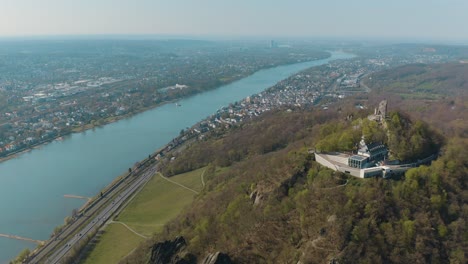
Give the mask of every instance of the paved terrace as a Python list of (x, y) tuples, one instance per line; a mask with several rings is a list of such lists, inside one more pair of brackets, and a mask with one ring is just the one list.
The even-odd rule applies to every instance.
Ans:
[(348, 173), (356, 177), (360, 177), (360, 169), (348, 166), (348, 158), (351, 156), (346, 154), (335, 152), (331, 153), (315, 153), (315, 157), (316, 161), (325, 166), (336, 171), (339, 171), (344, 173)]

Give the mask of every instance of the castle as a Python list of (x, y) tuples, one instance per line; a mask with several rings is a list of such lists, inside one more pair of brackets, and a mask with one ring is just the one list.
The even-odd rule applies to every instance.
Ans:
[(374, 113), (373, 115), (369, 115), (368, 118), (369, 120), (374, 121), (380, 122), (384, 121), (387, 116), (387, 100), (384, 100), (380, 102), (378, 108), (375, 108)]
[(380, 143), (366, 144), (363, 137), (359, 144), (359, 149), (357, 155), (350, 156), (348, 160), (348, 164), (350, 167), (357, 168), (361, 169), (370, 167), (375, 166), (375, 164), (386, 159), (388, 154), (388, 150), (386, 146)]
[[(380, 166), (379, 164), (383, 161), (388, 158), (388, 149), (384, 144), (377, 142), (367, 144), (363, 136), (360, 142), (357, 154), (351, 155), (336, 152), (334, 153), (315, 153), (315, 159), (322, 165), (331, 168), (332, 170), (344, 172), (360, 178), (365, 178), (378, 176), (387, 177), (393, 173), (391, 168), (387, 166)], [(387, 101), (383, 100), (379, 104), (378, 108), (376, 108), (373, 115), (368, 116), (368, 119), (378, 122), (384, 122), (387, 114)]]

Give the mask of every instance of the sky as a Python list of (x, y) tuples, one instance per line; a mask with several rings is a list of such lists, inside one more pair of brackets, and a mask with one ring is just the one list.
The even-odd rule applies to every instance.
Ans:
[(0, 37), (17, 36), (66, 35), (135, 35), (152, 34), (208, 36), (264, 36), (307, 37), (379, 38), (422, 39), (455, 41), (468, 40), (468, 0), (0, 0)]

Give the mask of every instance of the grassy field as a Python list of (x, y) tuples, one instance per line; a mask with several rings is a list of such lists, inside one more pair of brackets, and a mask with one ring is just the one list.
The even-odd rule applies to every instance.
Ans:
[(120, 224), (115, 223), (107, 226), (104, 233), (98, 236), (95, 242), (97, 243), (95, 246), (86, 258), (86, 260), (82, 263), (117, 263), (121, 259), (130, 253), (140, 242), (144, 240), (142, 237), (138, 236), (127, 229), (127, 228)]
[[(157, 174), (148, 182), (144, 188), (127, 206), (114, 220), (124, 223), (139, 234), (148, 237), (161, 230), (162, 226), (176, 216), (184, 207), (189, 205), (196, 194), (189, 190), (178, 185), (168, 181)], [(130, 252), (144, 239), (132, 232), (122, 225), (117, 223), (112, 223), (107, 226), (104, 233), (86, 258), (82, 263), (88, 264), (115, 263)], [(205, 167), (194, 171), (174, 176), (169, 178), (170, 180), (181, 184), (198, 192), (203, 189), (201, 177)]]
[[(181, 209), (192, 202), (195, 193), (183, 188), (160, 177), (160, 175), (155, 175), (145, 188), (139, 194), (115, 220), (124, 222), (137, 232), (149, 237), (156, 232), (160, 231), (161, 227), (168, 221), (177, 215)], [(200, 169), (191, 172), (171, 177), (170, 179), (196, 191), (202, 191), (201, 177), (200, 176), (204, 169)]]

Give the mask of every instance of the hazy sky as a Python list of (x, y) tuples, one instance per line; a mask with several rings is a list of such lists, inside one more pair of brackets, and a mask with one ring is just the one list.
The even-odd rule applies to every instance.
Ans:
[(161, 34), (186, 35), (260, 36), (346, 37), (392, 37), (416, 39), (468, 40), (468, 0), (0, 0), (0, 36), (102, 34)]

